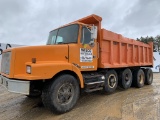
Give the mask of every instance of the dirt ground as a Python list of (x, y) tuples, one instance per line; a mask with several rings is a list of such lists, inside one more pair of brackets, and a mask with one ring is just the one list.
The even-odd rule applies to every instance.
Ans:
[(135, 88), (131, 88), (128, 90), (124, 91), (120, 89), (117, 89), (116, 93), (110, 95), (106, 95), (101, 92), (86, 93), (82, 94), (77, 104), (73, 110), (67, 113), (60, 115), (56, 115), (52, 113), (44, 107), (42, 103), (40, 98), (32, 99), (26, 97), (26, 96), (18, 94), (10, 93), (2, 86), (0, 86), (0, 120), (139, 120), (160, 120), (160, 73), (154, 73), (154, 81), (152, 85), (148, 86), (144, 86), (144, 87), (139, 89)]

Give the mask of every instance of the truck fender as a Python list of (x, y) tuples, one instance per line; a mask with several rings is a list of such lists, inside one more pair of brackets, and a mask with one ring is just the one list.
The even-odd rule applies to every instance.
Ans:
[[(52, 78), (59, 73), (65, 71), (69, 70), (70, 71), (75, 73), (79, 79), (80, 87), (83, 88), (84, 88), (84, 84), (83, 77), (80, 70), (77, 67), (70, 63), (62, 62), (46, 62), (48, 63), (43, 62), (39, 62), (39, 64), (37, 61), (37, 64), (30, 63), (26, 63), (26, 65), (28, 65), (32, 66), (32, 74), (30, 75), (25, 76), (28, 77), (26, 78), (31, 80), (42, 79), (50, 79)], [(23, 77), (25, 77), (24, 74)]]
[(75, 72), (79, 79), (80, 84), (81, 88), (84, 88), (84, 82), (83, 77), (80, 70), (75, 66), (73, 64), (72, 67), (73, 72)]

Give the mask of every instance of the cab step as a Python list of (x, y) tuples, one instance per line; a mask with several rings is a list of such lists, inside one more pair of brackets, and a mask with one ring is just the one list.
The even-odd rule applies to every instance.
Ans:
[(85, 82), (85, 92), (91, 92), (99, 90), (102, 90), (105, 82), (105, 78), (103, 74), (83, 74), (83, 75)]
[(90, 89), (86, 89), (85, 92), (89, 93), (90, 92), (98, 91), (99, 90), (103, 90), (103, 87), (99, 87), (99, 88)]

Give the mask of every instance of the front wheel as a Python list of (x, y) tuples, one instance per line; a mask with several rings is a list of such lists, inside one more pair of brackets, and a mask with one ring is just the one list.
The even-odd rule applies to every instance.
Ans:
[(52, 82), (47, 84), (44, 89), (42, 93), (42, 100), (45, 107), (49, 108), (52, 112), (59, 113), (59, 114), (62, 113), (68, 112), (70, 110), (74, 107), (79, 97), (80, 90), (79, 89), (79, 85), (75, 77), (72, 76), (67, 74), (65, 74), (58, 77)]

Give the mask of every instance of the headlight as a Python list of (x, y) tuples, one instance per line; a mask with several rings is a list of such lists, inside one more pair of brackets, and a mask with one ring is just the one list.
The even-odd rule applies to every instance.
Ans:
[(28, 66), (27, 64), (26, 68), (26, 72), (29, 74), (31, 74), (31, 66)]

